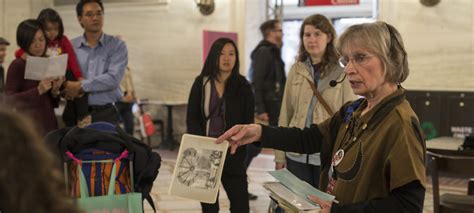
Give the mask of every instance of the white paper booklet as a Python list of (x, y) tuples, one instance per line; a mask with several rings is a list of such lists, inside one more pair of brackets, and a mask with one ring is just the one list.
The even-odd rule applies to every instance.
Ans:
[(180, 197), (195, 200), (206, 203), (215, 203), (220, 186), (220, 181), (223, 169), (228, 147), (229, 146), (227, 141), (221, 144), (215, 144), (215, 138), (184, 134), (182, 138), (174, 171), (168, 194)]
[(68, 54), (62, 54), (58, 56), (44, 57), (27, 56), (26, 63), (25, 74), (24, 78), (31, 80), (37, 80), (39, 81), (49, 77), (57, 77), (64, 76), (66, 71), (68, 59)]

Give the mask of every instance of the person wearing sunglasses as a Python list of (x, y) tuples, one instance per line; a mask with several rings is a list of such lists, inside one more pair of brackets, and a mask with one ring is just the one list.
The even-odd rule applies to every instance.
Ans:
[(338, 39), (337, 48), (343, 57), (339, 60), (354, 93), (364, 98), (345, 104), (331, 117), (322, 123), (303, 129), (295, 128), (271, 127), (255, 124), (234, 126), (217, 139), (217, 144), (227, 139), (231, 144), (231, 152), (241, 145), (259, 141), (261, 146), (287, 151), (310, 154), (321, 152), (321, 174), (320, 189), (335, 196), (338, 203), (320, 199), (315, 196), (308, 196), (311, 200), (319, 204), (324, 212), (422, 212), (426, 188), (424, 163), (426, 146), (417, 117), (405, 97), (405, 90), (401, 85), (409, 75), (408, 60), (400, 33), (392, 25), (379, 21), (378, 22), (354, 25), (348, 28)]

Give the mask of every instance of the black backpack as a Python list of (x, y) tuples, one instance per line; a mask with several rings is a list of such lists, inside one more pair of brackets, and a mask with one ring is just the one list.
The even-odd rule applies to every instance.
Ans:
[(139, 140), (127, 134), (119, 127), (115, 127), (115, 131), (106, 131), (93, 129), (72, 127), (68, 127), (50, 132), (45, 138), (46, 144), (50, 147), (52, 151), (58, 158), (58, 162), (65, 162), (69, 160), (65, 153), (68, 150), (74, 154), (86, 149), (92, 148), (115, 153), (121, 153), (126, 148), (133, 157), (132, 159), (134, 186), (134, 191), (142, 193), (142, 198), (147, 200), (153, 209), (155, 209), (153, 201), (150, 195), (153, 183), (157, 176), (161, 165), (161, 158), (159, 154), (152, 151), (150, 147), (143, 143)]

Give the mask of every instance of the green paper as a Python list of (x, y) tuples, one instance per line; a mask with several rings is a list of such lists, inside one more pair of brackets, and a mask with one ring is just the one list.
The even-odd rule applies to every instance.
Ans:
[(315, 203), (307, 198), (309, 197), (307, 196), (311, 195), (315, 196), (321, 199), (329, 201), (333, 201), (335, 198), (335, 196), (325, 193), (315, 188), (306, 182), (305, 182), (301, 180), (286, 169), (280, 169), (282, 170), (270, 171), (268, 172), (275, 178), (283, 185), (291, 191), (301, 197), (312, 203)]

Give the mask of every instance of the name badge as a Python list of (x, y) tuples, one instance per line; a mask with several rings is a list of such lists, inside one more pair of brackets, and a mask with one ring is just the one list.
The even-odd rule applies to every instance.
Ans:
[(344, 153), (345, 154), (343, 149), (338, 149), (340, 150), (337, 150), (333, 157), (333, 161), (332, 162), (333, 166), (335, 166), (339, 165), (342, 160), (343, 160), (344, 157)]

